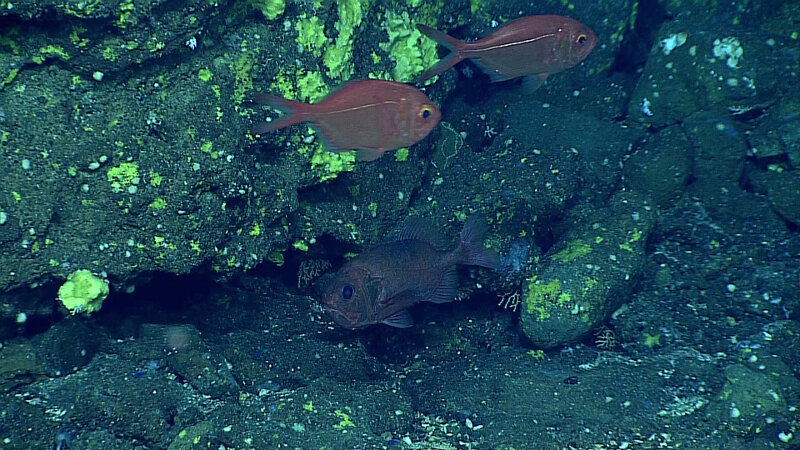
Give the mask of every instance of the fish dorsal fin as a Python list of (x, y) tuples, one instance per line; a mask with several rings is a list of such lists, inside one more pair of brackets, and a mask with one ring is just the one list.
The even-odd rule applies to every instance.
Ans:
[(317, 104), (322, 103), (334, 97), (335, 95), (347, 90), (353, 89), (353, 87), (361, 82), (361, 80), (348, 80), (337, 86), (329, 90), (329, 92), (321, 99), (313, 104)]
[(412, 318), (410, 314), (407, 310), (402, 310), (398, 312), (391, 315), (385, 319), (381, 323), (386, 325), (397, 328), (407, 328), (412, 327), (414, 323)]
[(405, 221), (403, 225), (394, 236), (392, 240), (396, 241), (417, 240), (425, 242), (429, 244), (437, 250), (444, 250), (451, 246), (450, 241), (445, 238), (441, 233), (426, 221), (419, 217), (411, 217)]

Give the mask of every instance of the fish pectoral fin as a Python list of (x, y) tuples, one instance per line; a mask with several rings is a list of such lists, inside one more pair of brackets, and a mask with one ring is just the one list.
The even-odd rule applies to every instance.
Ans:
[(524, 77), (522, 84), (523, 88), (526, 93), (531, 93), (535, 91), (543, 85), (549, 73), (542, 73), (533, 75)]
[(382, 288), (378, 297), (376, 297), (381, 305), (386, 306), (393, 304), (404, 304), (409, 305), (417, 303), (431, 295), (431, 289), (424, 289), (417, 281), (406, 281), (395, 287), (390, 290), (386, 288)]
[(402, 310), (396, 313), (395, 313), (384, 319), (381, 323), (396, 328), (407, 328), (412, 327), (414, 323), (411, 314), (406, 310)]
[(358, 161), (371, 161), (375, 160), (379, 158), (383, 155), (384, 151), (377, 149), (361, 149), (357, 151), (356, 155)]
[(458, 275), (455, 266), (451, 266), (443, 275), (439, 283), (429, 297), (424, 300), (425, 301), (433, 303), (446, 303), (456, 300), (458, 285)]
[(383, 289), (376, 298), (377, 298), (378, 302), (380, 305), (385, 307), (389, 305), (394, 304), (396, 299), (396, 296), (388, 296), (387, 292)]
[[(384, 137), (396, 135), (399, 132), (398, 127), (391, 110), (385, 105), (377, 107), (377, 113), (380, 119), (378, 123), (381, 132)], [(381, 103), (379, 99), (376, 99), (376, 104), (380, 105)]]

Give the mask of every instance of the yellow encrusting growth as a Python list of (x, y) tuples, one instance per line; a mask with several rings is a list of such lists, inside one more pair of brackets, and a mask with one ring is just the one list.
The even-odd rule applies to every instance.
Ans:
[(89, 314), (100, 309), (104, 300), (108, 296), (109, 292), (108, 282), (96, 276), (89, 270), (82, 269), (72, 273), (68, 277), (66, 281), (58, 290), (58, 300), (73, 314), (82, 313)]
[(567, 243), (567, 247), (552, 256), (552, 261), (565, 262), (569, 262), (587, 255), (591, 253), (592, 247), (580, 239), (576, 239)]
[(295, 29), (298, 33), (296, 41), (302, 48), (313, 53), (316, 56), (320, 56), (323, 48), (327, 41), (324, 31), (324, 23), (320, 21), (316, 15), (309, 18), (304, 13), (295, 25)]
[(423, 36), (421, 32), (416, 28), (416, 21), (410, 18), (407, 12), (400, 14), (390, 11), (386, 15), (385, 27), (390, 41), (379, 44), (380, 48), (388, 53), (390, 58), (396, 64), (392, 70), (392, 77), (394, 81), (403, 82), (408, 82), (438, 61), (436, 42)]
[(328, 46), (323, 57), (324, 64), (328, 69), (328, 76), (334, 79), (348, 80), (354, 71), (352, 58), (355, 36), (355, 30), (360, 24), (370, 5), (368, 0), (338, 0), (337, 5), (338, 19), (335, 25), (338, 34), (333, 45)]
[(248, 4), (255, 9), (257, 9), (269, 20), (273, 20), (283, 14), (285, 7), (285, 0), (248, 0)]
[(562, 286), (559, 280), (555, 279), (547, 283), (542, 283), (536, 277), (532, 277), (527, 287), (527, 294), (525, 299), (528, 314), (536, 314), (538, 321), (546, 320), (551, 314), (551, 308), (555, 305), (563, 306), (568, 304), (572, 299), (570, 294), (562, 291)]
[(121, 192), (122, 188), (134, 184), (138, 184), (139, 177), (138, 164), (134, 162), (125, 162), (109, 169), (107, 173), (107, 178), (114, 192)]

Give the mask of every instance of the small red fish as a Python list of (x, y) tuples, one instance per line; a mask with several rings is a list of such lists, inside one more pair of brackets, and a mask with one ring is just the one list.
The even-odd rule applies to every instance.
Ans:
[(311, 104), (294, 101), (267, 94), (255, 94), (254, 101), (283, 111), (285, 116), (275, 121), (259, 124), (254, 131), (258, 134), (263, 134), (302, 122), (310, 122), (329, 151), (357, 150), (357, 159), (369, 161), (377, 159), (388, 151), (413, 145), (427, 136), (440, 121), (441, 113), (435, 104), (419, 90), (406, 84), (380, 80), (361, 80), (347, 83), (318, 103)]
[(512, 21), (483, 38), (473, 42), (467, 42), (456, 39), (430, 27), (420, 24), (416, 25), (422, 33), (449, 49), (451, 53), (421, 75), (421, 82), (445, 71), (464, 59), (470, 59), (496, 82), (524, 76), (534, 89), (542, 84), (548, 75), (574, 67), (588, 56), (597, 43), (597, 37), (591, 29), (570, 17), (551, 15), (537, 15), (519, 18)]
[(450, 251), (443, 250), (446, 241), (419, 220), (410, 220), (393, 240), (376, 245), (345, 264), (325, 287), (322, 296), (323, 311), (339, 325), (349, 329), (358, 329), (380, 323), (400, 328), (411, 327), (414, 322), (406, 309), (419, 302), (445, 303), (455, 300), (457, 294), (458, 280), (456, 265), (473, 265), (494, 269), (498, 267), (499, 256), (495, 251), (485, 248), (482, 242), (487, 229), (486, 223), (470, 216), (461, 231), (458, 246)]

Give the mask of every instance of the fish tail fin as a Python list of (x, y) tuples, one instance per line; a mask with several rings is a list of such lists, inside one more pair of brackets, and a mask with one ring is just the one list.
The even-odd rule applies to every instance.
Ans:
[(283, 112), (284, 116), (276, 120), (269, 122), (264, 122), (257, 125), (253, 131), (257, 134), (264, 134), (308, 120), (302, 114), (309, 105), (270, 94), (258, 93), (252, 99), (255, 103), (263, 104)]
[(464, 42), (452, 37), (440, 31), (423, 24), (417, 24), (417, 28), (420, 32), (448, 49), (451, 53), (439, 61), (433, 66), (420, 75), (418, 82), (422, 82), (449, 69), (459, 62), (463, 60), (462, 49)]
[(459, 251), (459, 263), (467, 265), (473, 265), (487, 268), (495, 270), (499, 267), (499, 256), (497, 252), (491, 249), (484, 247), (483, 242), (485, 236), (488, 230), (488, 226), (485, 221), (474, 215), (468, 218), (460, 234)]
[(452, 52), (459, 52), (463, 44), (463, 41), (452, 37), (443, 32), (423, 24), (417, 24), (417, 29), (426, 36), (434, 40), (441, 45), (442, 45)]

